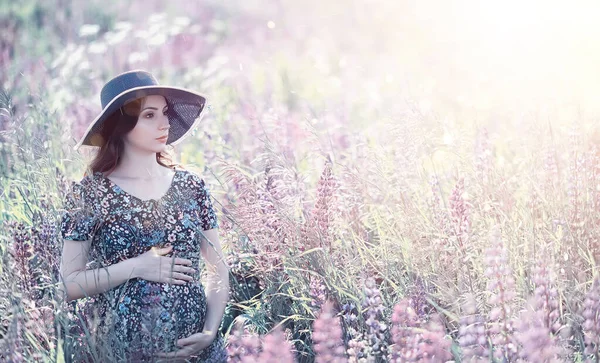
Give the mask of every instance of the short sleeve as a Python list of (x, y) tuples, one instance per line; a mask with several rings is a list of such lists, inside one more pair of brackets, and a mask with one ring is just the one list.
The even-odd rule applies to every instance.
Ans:
[(85, 202), (85, 190), (82, 184), (73, 182), (70, 189), (67, 193), (64, 200), (64, 211), (61, 218), (60, 230), (62, 238), (66, 240), (79, 241), (86, 241), (91, 239), (96, 225), (96, 220), (95, 215), (90, 204)]
[(199, 193), (197, 199), (200, 210), (201, 226), (203, 230), (208, 230), (216, 228), (219, 228), (219, 226), (215, 210), (212, 202), (210, 193), (203, 179), (198, 177), (198, 185)]

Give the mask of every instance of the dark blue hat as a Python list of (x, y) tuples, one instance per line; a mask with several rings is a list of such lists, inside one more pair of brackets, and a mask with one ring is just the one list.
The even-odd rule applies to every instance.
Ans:
[(102, 111), (92, 122), (81, 139), (73, 149), (77, 150), (81, 145), (100, 146), (105, 142), (99, 132), (102, 128), (104, 122), (113, 112), (117, 112), (127, 102), (150, 95), (160, 95), (164, 96), (169, 107), (168, 116), (170, 125), (167, 143), (173, 145), (183, 140), (195, 126), (203, 114), (206, 102), (206, 97), (195, 92), (177, 87), (161, 86), (153, 75), (143, 70), (135, 70), (120, 74), (107, 82), (101, 90), (101, 99)]

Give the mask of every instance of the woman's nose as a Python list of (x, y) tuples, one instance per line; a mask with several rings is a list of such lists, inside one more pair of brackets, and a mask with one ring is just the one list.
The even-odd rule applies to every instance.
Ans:
[(165, 116), (163, 120), (163, 121), (160, 126), (160, 130), (170, 129), (170, 125), (168, 117)]

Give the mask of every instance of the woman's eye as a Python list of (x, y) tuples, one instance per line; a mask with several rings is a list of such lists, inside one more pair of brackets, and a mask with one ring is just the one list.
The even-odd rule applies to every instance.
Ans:
[(151, 112), (146, 114), (146, 118), (150, 118), (148, 117), (149, 115), (151, 119), (152, 116), (153, 117), (154, 114)]

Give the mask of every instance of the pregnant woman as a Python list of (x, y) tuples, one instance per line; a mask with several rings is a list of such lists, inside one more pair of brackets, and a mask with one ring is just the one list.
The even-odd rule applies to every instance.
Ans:
[[(229, 294), (228, 268), (223, 257), (218, 235), (218, 224), (208, 189), (200, 176), (171, 164), (165, 148), (178, 142), (188, 135), (202, 115), (206, 100), (202, 95), (181, 88), (161, 86), (149, 72), (131, 71), (119, 75), (106, 83), (101, 92), (102, 112), (91, 124), (75, 148), (85, 145), (96, 148), (97, 152), (86, 173), (65, 198), (65, 212), (62, 217), (61, 232), (64, 242), (61, 260), (61, 290), (66, 301), (93, 296), (96, 322), (92, 338), (97, 351), (92, 355), (100, 361), (148, 362), (153, 361), (210, 362), (225, 362), (227, 357), (222, 337), (218, 332)], [(206, 266), (207, 288), (201, 283), (201, 261)], [(88, 268), (90, 262), (95, 263), (95, 268)]]

